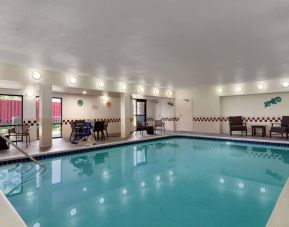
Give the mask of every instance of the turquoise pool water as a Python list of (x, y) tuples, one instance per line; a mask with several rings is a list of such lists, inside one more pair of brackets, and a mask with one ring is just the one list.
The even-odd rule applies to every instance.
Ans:
[[(173, 138), (136, 144), (98, 151), (50, 159), (43, 161), (49, 168), (43, 176), (36, 173), (31, 181), (13, 190), (8, 198), (28, 225), (32, 227), (78, 227), (113, 226), (132, 227), (148, 226), (152, 227), (185, 226), (211, 227), (216, 226), (264, 227), (289, 174), (289, 150), (285, 148), (200, 140), (185, 138)], [(2, 190), (8, 191), (25, 179), (25, 173), (36, 167), (29, 162), (18, 166), (12, 165), (1, 167), (0, 171), (2, 182)]]

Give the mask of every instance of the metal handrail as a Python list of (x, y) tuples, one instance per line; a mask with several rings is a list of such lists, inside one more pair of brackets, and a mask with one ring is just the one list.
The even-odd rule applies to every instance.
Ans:
[(6, 137), (2, 135), (0, 135), (1, 138), (5, 140), (8, 144), (13, 146), (15, 148), (21, 153), (24, 155), (29, 159), (38, 165), (46, 170), (46, 165), (42, 163), (41, 163), (32, 156), (30, 155), (18, 146), (14, 144), (11, 140)]

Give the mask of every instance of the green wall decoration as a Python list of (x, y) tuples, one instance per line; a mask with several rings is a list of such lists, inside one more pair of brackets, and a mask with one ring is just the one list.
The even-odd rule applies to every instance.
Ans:
[(84, 105), (84, 101), (81, 99), (80, 98), (77, 102), (78, 106), (82, 107)]
[(274, 97), (276, 98), (272, 98), (271, 100), (264, 102), (265, 108), (268, 107), (270, 107), (272, 103), (273, 104), (276, 105), (278, 103), (282, 101), (281, 97)]

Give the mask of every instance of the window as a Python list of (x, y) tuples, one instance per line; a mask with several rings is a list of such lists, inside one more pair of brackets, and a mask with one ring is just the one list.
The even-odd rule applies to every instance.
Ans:
[(133, 106), (134, 122), (134, 126), (136, 126), (136, 122), (138, 121), (143, 123), (144, 125), (146, 122), (146, 100), (138, 99), (137, 99), (133, 101)]
[(0, 133), (3, 134), (8, 134), (8, 129), (17, 126), (21, 126), (23, 121), (23, 96), (15, 95), (0, 95)]
[[(52, 99), (52, 137), (55, 138), (61, 138), (62, 136), (62, 98), (54, 97)], [(39, 97), (37, 97), (36, 102), (36, 117), (38, 123), (39, 121), (39, 113), (40, 115), (39, 108)], [(38, 131), (39, 133), (39, 130)]]

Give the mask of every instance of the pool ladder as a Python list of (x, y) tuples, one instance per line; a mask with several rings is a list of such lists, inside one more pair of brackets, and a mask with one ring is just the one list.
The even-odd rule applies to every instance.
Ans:
[[(47, 169), (46, 165), (40, 162), (26, 152), (17, 145), (12, 142), (11, 140), (6, 137), (2, 135), (0, 135), (1, 138), (5, 140), (8, 144), (12, 146), (18, 151), (23, 154), (23, 155), (34, 163), (38, 166), (40, 167), (36, 169), (36, 171), (31, 172), (33, 168), (33, 167), (30, 168), (23, 173), (24, 174), (22, 175), (27, 174), (29, 175), (26, 177), (30, 177), (34, 175), (39, 172), (41, 174), (43, 174)], [(7, 193), (5, 194), (9, 196), (9, 194), (10, 194), (21, 185), (30, 181), (34, 179), (35, 178), (27, 178), (29, 179), (22, 182)], [(17, 164), (17, 165), (9, 170), (10, 171), (17, 169), (19, 166), (19, 164)]]

